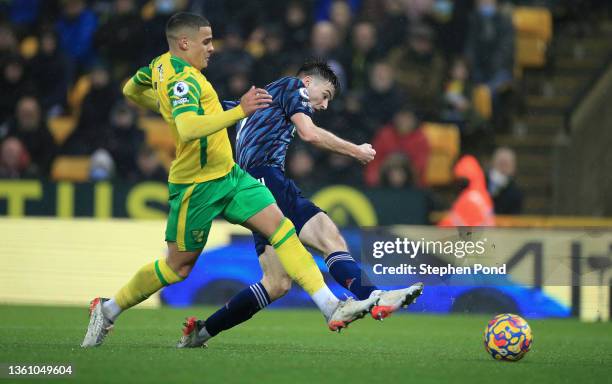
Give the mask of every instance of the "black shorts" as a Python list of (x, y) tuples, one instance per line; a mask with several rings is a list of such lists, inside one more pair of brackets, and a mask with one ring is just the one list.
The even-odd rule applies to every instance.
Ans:
[[(292, 221), (296, 229), (298, 235), (305, 224), (314, 216), (324, 211), (303, 196), (301, 191), (297, 186), (294, 181), (286, 177), (283, 171), (277, 167), (263, 166), (250, 169), (246, 171), (263, 184), (270, 190), (283, 214)], [(261, 255), (264, 251), (266, 245), (270, 245), (267, 239), (258, 233), (253, 233), (257, 255)]]

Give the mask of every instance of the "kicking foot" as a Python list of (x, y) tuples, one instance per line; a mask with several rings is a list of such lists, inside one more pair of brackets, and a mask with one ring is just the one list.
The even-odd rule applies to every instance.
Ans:
[(181, 338), (177, 344), (177, 348), (192, 348), (207, 347), (206, 342), (210, 337), (207, 333), (203, 335), (200, 334), (204, 326), (204, 321), (195, 319), (197, 317), (188, 317), (184, 323), (183, 334)]
[(103, 342), (106, 336), (113, 327), (113, 322), (105, 316), (102, 310), (103, 303), (110, 299), (98, 297), (92, 300), (89, 307), (90, 319), (86, 334), (80, 347), (87, 348), (100, 346)]
[(328, 326), (331, 331), (340, 332), (342, 328), (347, 328), (350, 323), (365, 316), (377, 303), (379, 299), (377, 295), (373, 295), (369, 298), (364, 300), (358, 301), (351, 298), (341, 302), (333, 313), (328, 321)]
[(373, 296), (376, 295), (379, 299), (377, 305), (373, 307), (370, 313), (373, 318), (377, 320), (382, 320), (390, 315), (401, 307), (405, 307), (415, 302), (418, 296), (422, 294), (424, 286), (423, 283), (418, 282), (410, 287), (404, 289), (385, 291), (377, 291), (373, 292)]

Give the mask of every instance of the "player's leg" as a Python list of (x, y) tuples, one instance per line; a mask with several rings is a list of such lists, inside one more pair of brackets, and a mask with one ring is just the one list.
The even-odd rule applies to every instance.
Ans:
[[(360, 267), (351, 256), (345, 241), (334, 222), (323, 212), (319, 212), (310, 218), (302, 227), (299, 236), (303, 243), (317, 250), (323, 254), (330, 273), (337, 282), (349, 290), (361, 301), (374, 295), (380, 298), (377, 304), (371, 311), (371, 316), (378, 320), (384, 319), (400, 308), (412, 304), (423, 291), (423, 284), (419, 283), (407, 288), (395, 290), (381, 290), (362, 279), (364, 275)], [(303, 203), (304, 211), (308, 210), (307, 203)]]
[(134, 276), (113, 298), (104, 304), (103, 308), (106, 315), (113, 321), (124, 310), (132, 307), (143, 301), (163, 287), (180, 281), (187, 277), (201, 252), (203, 248), (210, 229), (211, 222), (210, 217), (216, 213), (214, 204), (203, 204), (206, 191), (206, 185), (203, 183), (187, 185), (169, 184), (169, 212), (165, 236), (168, 246), (168, 253), (167, 257), (145, 265)]
[(207, 197), (207, 186), (203, 184), (181, 185), (169, 184), (169, 203), (170, 207), (166, 230), (166, 239), (168, 246), (168, 253), (167, 257), (147, 264), (140, 268), (132, 278), (111, 299), (95, 298), (90, 306), (90, 323), (82, 347), (100, 346), (119, 314), (145, 300), (163, 287), (183, 280), (188, 275), (205, 245), (212, 220), (221, 210), (215, 200)]
[(287, 274), (274, 252), (272, 247), (264, 244), (261, 249), (265, 249), (259, 257), (259, 261), (264, 275), (261, 281), (246, 288), (234, 296), (223, 306), (205, 320), (201, 322), (194, 317), (188, 318), (183, 331), (183, 336), (176, 347), (180, 348), (197, 347), (201, 346), (211, 338), (222, 332), (248, 320), (272, 302), (286, 294), (291, 286), (291, 279)]
[(308, 293), (328, 320), (338, 305), (339, 301), (324, 283), (323, 277), (312, 257), (299, 240), (292, 222), (283, 216), (279, 208), (275, 204), (267, 207), (250, 218), (245, 222), (244, 226), (265, 236), (275, 251), (283, 267), (289, 276)]
[(324, 283), (323, 277), (310, 253), (305, 249), (296, 234), (296, 230), (292, 222), (282, 214), (271, 193), (268, 189), (240, 168), (236, 167), (235, 175), (237, 182), (236, 194), (225, 209), (224, 214), (228, 221), (242, 225), (264, 236), (273, 248), (287, 274), (308, 293), (328, 320), (336, 310), (339, 304), (338, 300)]
[(87, 332), (81, 346), (90, 347), (101, 345), (107, 333), (112, 328), (117, 317), (124, 311), (144, 301), (154, 293), (158, 291), (163, 287), (183, 280), (188, 274), (192, 266), (200, 253), (200, 251), (190, 252), (178, 252), (175, 243), (168, 243), (169, 253), (167, 258), (154, 261), (141, 267), (125, 286), (121, 288), (113, 298), (109, 299), (99, 297), (93, 300), (90, 306), (90, 321)]
[(113, 322), (123, 311), (140, 303), (165, 286), (181, 281), (187, 277), (201, 252), (201, 249), (194, 251), (179, 251), (175, 242), (168, 242), (168, 256), (164, 259), (159, 259), (154, 262), (144, 265), (132, 278), (124, 287), (122, 287), (114, 297), (103, 304), (103, 312)]
[(353, 293), (358, 299), (362, 300), (368, 298), (377, 288), (368, 284), (362, 280), (362, 271), (349, 252), (347, 245), (336, 225), (325, 212), (319, 212), (308, 220), (304, 225), (299, 234), (300, 239), (305, 244), (321, 252), (325, 257), (325, 261), (331, 274), (338, 283)]

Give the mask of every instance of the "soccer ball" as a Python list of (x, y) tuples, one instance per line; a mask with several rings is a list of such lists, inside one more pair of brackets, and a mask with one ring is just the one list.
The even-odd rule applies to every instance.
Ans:
[(517, 361), (523, 358), (526, 353), (530, 350), (533, 340), (531, 330), (528, 324), (522, 317), (512, 314), (500, 314), (490, 320), (484, 332), (484, 345), (487, 352), (496, 360)]

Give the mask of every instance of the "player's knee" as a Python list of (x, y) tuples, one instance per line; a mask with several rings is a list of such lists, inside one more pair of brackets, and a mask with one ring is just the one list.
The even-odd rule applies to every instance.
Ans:
[(183, 279), (188, 277), (196, 262), (200, 252), (170, 252), (167, 258), (167, 263), (170, 268), (178, 275)]
[(180, 277), (184, 279), (188, 277), (192, 270), (195, 264), (195, 260), (193, 263), (187, 263), (180, 265), (176, 271), (175, 271)]
[(287, 294), (291, 288), (292, 280), (287, 276), (273, 279), (267, 279), (268, 281), (267, 288), (271, 301), (273, 301)]

